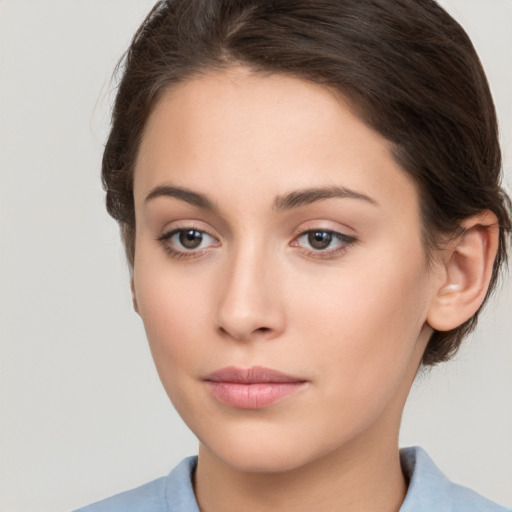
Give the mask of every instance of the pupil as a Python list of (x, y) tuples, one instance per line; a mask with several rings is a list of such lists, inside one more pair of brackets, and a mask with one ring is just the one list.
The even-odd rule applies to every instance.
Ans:
[(311, 246), (316, 249), (323, 249), (327, 248), (330, 244), (332, 240), (332, 234), (328, 232), (324, 231), (317, 231), (315, 232), (310, 232), (308, 236), (308, 241)]
[(201, 233), (195, 230), (189, 230), (187, 231), (182, 231), (179, 236), (180, 243), (186, 248), (191, 249), (197, 248), (201, 243), (203, 238)]

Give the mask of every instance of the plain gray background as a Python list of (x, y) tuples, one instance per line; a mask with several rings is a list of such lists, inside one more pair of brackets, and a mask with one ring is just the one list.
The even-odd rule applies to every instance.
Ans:
[[(174, 412), (157, 379), (139, 318), (132, 312), (127, 271), (115, 223), (105, 214), (99, 176), (102, 145), (107, 132), (109, 107), (112, 97), (111, 71), (141, 20), (154, 2), (150, 0), (0, 0), (0, 202), (1, 256), (0, 293), (1, 463), (0, 508), (1, 512), (62, 512), (165, 475), (183, 457), (196, 452), (196, 441)], [(512, 293), (509, 279), (483, 317), (479, 329), (466, 343), (456, 360), (417, 380), (405, 412), (401, 445), (421, 444), (448, 476), (501, 503), (512, 505), (512, 342)], [(446, 0), (442, 2), (469, 32), (488, 72), (500, 118), (509, 192), (512, 179), (512, 0)]]

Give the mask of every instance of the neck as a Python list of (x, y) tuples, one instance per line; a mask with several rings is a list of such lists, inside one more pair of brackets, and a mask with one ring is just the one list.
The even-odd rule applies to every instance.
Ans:
[(331, 512), (336, 509), (345, 512), (359, 512), (366, 509), (375, 512), (398, 512), (405, 497), (407, 487), (400, 464), (397, 438), (368, 444), (368, 439), (357, 439), (352, 444), (294, 470), (278, 473), (256, 473), (239, 471), (223, 462), (204, 446), (200, 446), (198, 467), (196, 471), (195, 488), (197, 499), (202, 512), (233, 512), (243, 510), (254, 512), (280, 511), (309, 512)]

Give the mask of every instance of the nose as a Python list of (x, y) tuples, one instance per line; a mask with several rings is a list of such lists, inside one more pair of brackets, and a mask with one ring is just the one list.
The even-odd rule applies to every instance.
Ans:
[(248, 341), (254, 339), (271, 339), (276, 337), (284, 331), (285, 321), (285, 310), (279, 290), (279, 270), (262, 251), (248, 248), (235, 256), (228, 262), (226, 271), (221, 277), (221, 296), (218, 304), (217, 317), (218, 328), (223, 335), (238, 341)]

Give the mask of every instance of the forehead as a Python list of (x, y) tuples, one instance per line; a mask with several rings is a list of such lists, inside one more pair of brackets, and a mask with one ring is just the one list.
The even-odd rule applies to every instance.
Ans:
[(358, 190), (367, 195), (375, 194), (392, 198), (398, 207), (397, 194), (402, 190), (405, 202), (417, 200), (413, 184), (391, 155), (391, 144), (366, 125), (355, 115), (341, 96), (322, 86), (285, 75), (260, 75), (242, 67), (226, 71), (205, 74), (181, 84), (162, 96), (148, 119), (135, 170), (135, 195), (140, 197), (156, 186), (169, 182), (174, 185), (197, 189), (201, 192), (213, 194), (236, 188), (238, 197), (268, 194), (268, 199), (295, 189), (317, 186), (342, 186)]

